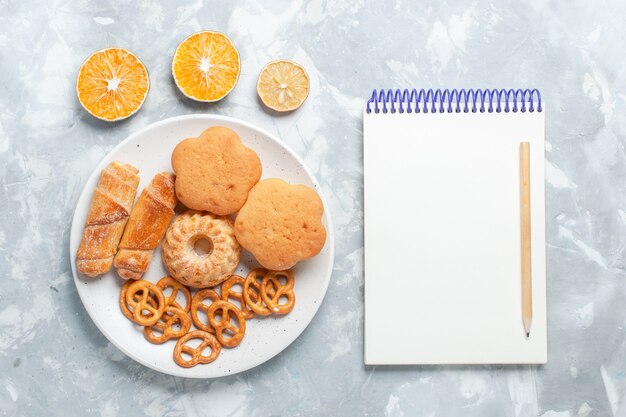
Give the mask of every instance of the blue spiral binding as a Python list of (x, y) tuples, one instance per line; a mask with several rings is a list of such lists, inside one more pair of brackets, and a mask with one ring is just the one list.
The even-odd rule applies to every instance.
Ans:
[[(451, 89), (437, 90), (429, 89), (403, 89), (374, 90), (366, 106), (367, 113), (396, 113), (413, 112), (418, 113), (422, 112), (427, 113), (459, 113), (510, 112), (542, 112), (542, 105), (540, 92), (536, 89)], [(536, 97), (537, 107), (534, 106)]]

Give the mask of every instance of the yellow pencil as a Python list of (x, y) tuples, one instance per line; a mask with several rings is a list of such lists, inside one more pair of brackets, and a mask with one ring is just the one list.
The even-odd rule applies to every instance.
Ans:
[(521, 265), (522, 287), (522, 315), (524, 328), (527, 336), (529, 338), (532, 319), (532, 279), (531, 256), (531, 228), (530, 205), (530, 142), (522, 142), (520, 145), (520, 206), (521, 244)]

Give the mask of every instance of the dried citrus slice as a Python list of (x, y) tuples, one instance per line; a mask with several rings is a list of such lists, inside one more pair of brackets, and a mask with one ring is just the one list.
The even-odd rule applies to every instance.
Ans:
[(148, 73), (143, 63), (133, 54), (123, 48), (108, 48), (94, 53), (85, 60), (80, 69), (77, 80), (77, 90), (78, 98), (83, 107), (93, 116), (106, 121), (115, 121), (127, 118), (136, 112), (142, 105), (147, 95), (149, 88)]
[(189, 36), (176, 48), (172, 63), (172, 73), (177, 86), (186, 97), (199, 101), (206, 102), (218, 101), (227, 95), (234, 87), (238, 80), (240, 69), (239, 53), (230, 39), (222, 33), (209, 31), (204, 31)]
[(309, 78), (304, 68), (300, 65), (292, 61), (286, 60), (279, 60), (268, 63), (262, 70), (259, 76), (257, 84), (257, 91), (260, 98), (267, 107), (280, 112), (292, 111), (300, 107), (309, 94)]

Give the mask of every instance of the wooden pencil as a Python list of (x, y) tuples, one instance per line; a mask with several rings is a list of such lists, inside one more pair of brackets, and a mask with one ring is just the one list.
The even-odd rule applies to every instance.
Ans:
[(531, 239), (530, 188), (530, 142), (522, 142), (520, 145), (520, 214), (521, 236), (521, 267), (522, 289), (522, 314), (524, 329), (529, 338), (532, 319), (532, 279), (531, 256)]

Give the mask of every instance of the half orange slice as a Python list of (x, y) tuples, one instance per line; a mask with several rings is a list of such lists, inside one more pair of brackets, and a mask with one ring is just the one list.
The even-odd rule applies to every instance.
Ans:
[(78, 98), (83, 107), (94, 117), (107, 121), (115, 121), (127, 118), (139, 110), (146, 98), (149, 88), (149, 81), (147, 69), (141, 61), (132, 53), (122, 48), (108, 48), (94, 53), (85, 60), (80, 69), (77, 79), (77, 90)]
[(289, 60), (277, 60), (269, 63), (262, 69), (257, 82), (257, 91), (260, 98), (266, 106), (276, 111), (281, 112), (291, 111), (296, 109), (301, 106), (304, 101), (308, 96), (310, 87), (309, 77), (305, 70), (301, 65)]
[(195, 100), (205, 102), (213, 102), (224, 98), (234, 87), (237, 83), (240, 71), (240, 62), (239, 53), (230, 38), (220, 32), (204, 31), (189, 36), (176, 48), (172, 63), (172, 73), (177, 86), (184, 95)]

